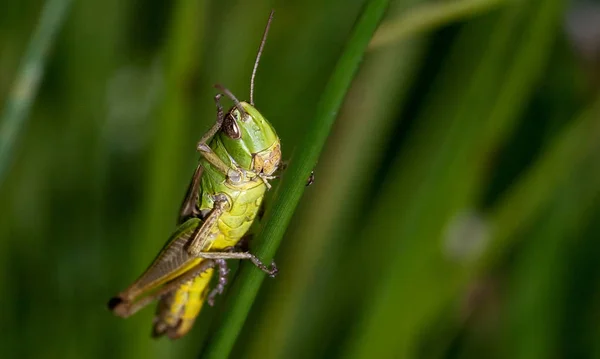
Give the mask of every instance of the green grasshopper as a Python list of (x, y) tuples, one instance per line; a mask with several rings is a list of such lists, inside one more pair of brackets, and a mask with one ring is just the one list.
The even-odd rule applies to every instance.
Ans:
[[(227, 282), (227, 259), (247, 259), (272, 277), (276, 275), (277, 271), (274, 261), (269, 269), (254, 255), (241, 249), (241, 244), (257, 215), (266, 192), (270, 187), (269, 180), (274, 179), (281, 162), (280, 140), (272, 126), (254, 106), (253, 92), (256, 72), (273, 16), (273, 10), (269, 17), (255, 61), (250, 83), (250, 103), (240, 101), (227, 89), (220, 85), (214, 85), (221, 92), (215, 96), (217, 115), (216, 123), (199, 141), (197, 149), (201, 156), (180, 209), (178, 227), (161, 251), (144, 273), (128, 288), (109, 301), (109, 307), (117, 316), (128, 317), (156, 299), (160, 299), (154, 322), (153, 336), (166, 335), (173, 339), (183, 336), (190, 330), (205, 300), (212, 306), (216, 295), (222, 293)], [(234, 106), (225, 114), (219, 101), (224, 95), (234, 102)], [(218, 270), (218, 285), (209, 293), (209, 285), (216, 266)]]

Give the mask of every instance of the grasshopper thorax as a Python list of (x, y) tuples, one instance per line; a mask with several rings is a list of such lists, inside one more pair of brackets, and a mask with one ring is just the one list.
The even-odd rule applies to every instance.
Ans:
[(225, 117), (223, 124), (221, 138), (226, 149), (229, 154), (236, 163), (245, 169), (260, 173), (267, 175), (272, 175), (278, 167), (281, 160), (281, 154), (279, 138), (272, 126), (255, 107), (246, 102), (240, 102), (238, 106), (232, 107)]

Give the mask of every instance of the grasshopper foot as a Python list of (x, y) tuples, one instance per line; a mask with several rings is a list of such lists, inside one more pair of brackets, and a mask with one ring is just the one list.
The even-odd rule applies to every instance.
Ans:
[(256, 266), (264, 272), (270, 277), (275, 278), (278, 273), (278, 269), (274, 260), (271, 263), (270, 268), (265, 266), (262, 262), (258, 262), (258, 263), (253, 261)]

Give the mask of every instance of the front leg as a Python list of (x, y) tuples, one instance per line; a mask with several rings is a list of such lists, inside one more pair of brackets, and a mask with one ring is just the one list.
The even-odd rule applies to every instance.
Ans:
[(214, 98), (215, 103), (217, 110), (217, 120), (215, 124), (211, 128), (208, 132), (203, 135), (198, 144), (199, 147), (202, 144), (206, 145), (212, 138), (221, 128), (223, 124), (224, 120), (224, 113), (223, 108), (220, 102), (220, 100), (223, 95), (218, 93)]
[(217, 121), (208, 132), (203, 135), (197, 145), (197, 149), (203, 158), (204, 158), (220, 172), (228, 177), (234, 182), (239, 182), (242, 178), (243, 174), (238, 168), (233, 168), (227, 164), (213, 152), (208, 143), (218, 132), (222, 127), (225, 118), (223, 108), (220, 101), (222, 94), (217, 94), (214, 99), (217, 109)]
[[(200, 212), (197, 206), (197, 202), (199, 193), (200, 181), (204, 170), (201, 164), (199, 163), (193, 175), (180, 209), (178, 221), (179, 224), (183, 223), (187, 219), (191, 217), (199, 217)], [(222, 94), (217, 94), (214, 99), (217, 109), (217, 121), (211, 128), (200, 140), (197, 146), (198, 150), (202, 145), (202, 149), (212, 153), (212, 150), (208, 147), (207, 142), (211, 140), (214, 135), (219, 131), (223, 124), (224, 120), (224, 115), (223, 108), (220, 101)]]
[(240, 169), (232, 167), (227, 164), (215, 153), (212, 150), (208, 145), (200, 142), (197, 147), (197, 149), (200, 153), (203, 158), (205, 159), (212, 165), (221, 173), (233, 182), (240, 182), (244, 176), (244, 175)]

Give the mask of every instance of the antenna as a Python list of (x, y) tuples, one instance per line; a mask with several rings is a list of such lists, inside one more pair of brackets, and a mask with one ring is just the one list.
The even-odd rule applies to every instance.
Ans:
[(232, 92), (223, 86), (219, 84), (216, 84), (213, 86), (222, 92), (234, 102), (234, 104), (241, 114), (245, 114), (246, 113), (243, 107), (240, 102), (232, 93)]
[(251, 77), (250, 84), (250, 104), (254, 107), (253, 93), (254, 95), (254, 82), (256, 73), (258, 66), (263, 50), (274, 14), (274, 9), (272, 9), (269, 16), (267, 24), (265, 28), (261, 42), (258, 51), (255, 61), (254, 66)]

